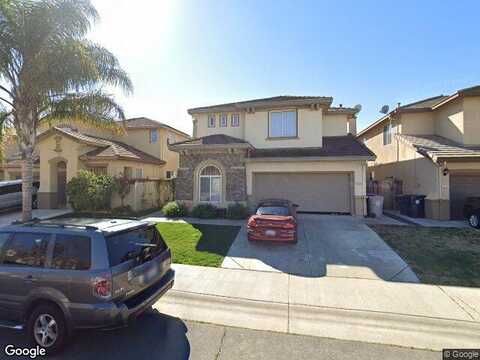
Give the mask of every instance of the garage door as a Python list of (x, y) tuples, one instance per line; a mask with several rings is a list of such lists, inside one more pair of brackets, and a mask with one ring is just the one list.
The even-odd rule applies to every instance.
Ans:
[(351, 202), (350, 179), (349, 174), (317, 173), (254, 173), (253, 178), (253, 197), (257, 201), (267, 198), (278, 198), (287, 199), (299, 205), (298, 211), (313, 212), (326, 212), (351, 213)]
[(457, 174), (451, 174), (450, 179), (450, 201), (451, 219), (463, 219), (463, 209), (465, 202), (466, 198), (472, 196), (480, 196), (480, 173), (478, 174), (467, 174), (463, 175)]

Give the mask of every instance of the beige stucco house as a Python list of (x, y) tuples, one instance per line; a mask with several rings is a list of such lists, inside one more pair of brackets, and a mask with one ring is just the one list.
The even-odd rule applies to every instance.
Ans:
[(377, 156), (376, 160), (369, 163), (368, 171), (369, 177), (374, 180), (397, 179), (401, 181), (404, 194), (426, 195), (426, 216), (435, 219), (457, 219), (463, 217), (463, 206), (467, 196), (480, 196), (480, 85), (458, 91), (451, 95), (442, 95), (422, 100), (396, 108), (359, 133), (358, 138), (366, 144)]
[(299, 211), (345, 213), (359, 215), (365, 215), (365, 197), (367, 160), (375, 160), (374, 154), (355, 138), (357, 109), (340, 106), (332, 107), (332, 97), (277, 96), (273, 97), (190, 109), (194, 127), (194, 139), (171, 144), (170, 149), (180, 154), (180, 165), (176, 182), (176, 199), (192, 206), (201, 203), (212, 203), (222, 208), (236, 202), (247, 204), (252, 207), (260, 200), (266, 198), (286, 198), (300, 205)]
[[(66, 195), (66, 185), (82, 168), (99, 174), (108, 174), (114, 176), (125, 175), (137, 181), (125, 202), (135, 210), (156, 206), (158, 188), (155, 183), (158, 180), (174, 179), (179, 165), (179, 154), (168, 150), (168, 142), (176, 142), (190, 139), (189, 135), (167, 125), (147, 118), (134, 118), (119, 123), (118, 129), (103, 129), (93, 128), (80, 123), (59, 124), (52, 126), (46, 123), (41, 125), (38, 131), (37, 146), (35, 151), (36, 159), (34, 174), (41, 181), (38, 193), (39, 208), (56, 208), (68, 206)], [(21, 178), (21, 171), (18, 150), (14, 140), (6, 148), (6, 160), (1, 166), (5, 179)], [(112, 206), (120, 206), (120, 199), (114, 197)]]

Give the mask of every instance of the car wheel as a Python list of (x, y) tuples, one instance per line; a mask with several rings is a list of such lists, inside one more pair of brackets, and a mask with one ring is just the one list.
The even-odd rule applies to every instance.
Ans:
[(40, 305), (34, 309), (30, 315), (27, 322), (27, 329), (28, 335), (32, 343), (46, 349), (47, 353), (53, 353), (61, 349), (68, 337), (64, 315), (58, 308), (52, 305)]
[(476, 213), (474, 213), (469, 216), (468, 221), (471, 227), (479, 229), (480, 227), (480, 217), (478, 212)]

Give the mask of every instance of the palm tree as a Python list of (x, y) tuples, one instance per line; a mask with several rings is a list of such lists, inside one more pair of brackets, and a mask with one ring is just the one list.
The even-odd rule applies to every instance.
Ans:
[(32, 206), (33, 153), (36, 144), (37, 126), (41, 121), (81, 121), (96, 126), (114, 126), (116, 120), (124, 120), (124, 111), (105, 90), (105, 88), (120, 87), (127, 93), (134, 91), (131, 81), (113, 54), (103, 47), (88, 40), (86, 36), (91, 26), (98, 18), (97, 12), (89, 0), (0, 0), (0, 103), (4, 104), (3, 118), (14, 127), (22, 159), (23, 199), (22, 221), (31, 220)]

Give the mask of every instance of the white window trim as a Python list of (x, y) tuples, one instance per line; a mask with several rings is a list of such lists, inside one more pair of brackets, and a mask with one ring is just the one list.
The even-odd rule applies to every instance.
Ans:
[[(223, 183), (222, 174), (220, 170), (217, 166), (211, 165), (207, 165), (200, 170), (200, 172), (198, 184), (198, 196), (199, 202), (204, 203), (218, 204), (222, 202)], [(211, 200), (212, 194), (212, 179), (214, 178), (219, 178), (220, 180), (220, 185), (219, 200), (217, 201), (213, 201)], [(202, 200), (201, 197), (201, 179), (204, 178), (208, 178), (209, 180), (209, 200)], [(219, 170), (220, 174), (221, 175), (201, 175), (202, 171), (209, 166), (213, 166)]]
[[(231, 127), (239, 127), (240, 125), (240, 114), (231, 114)], [(237, 121), (235, 123), (234, 121), (234, 117), (236, 117)]]
[[(291, 139), (298, 138), (298, 113), (296, 109), (288, 109), (282, 110), (284, 109), (280, 110), (273, 110), (269, 111), (268, 116), (268, 122), (267, 127), (268, 131), (267, 135), (267, 139)], [(272, 113), (285, 113), (287, 112), (291, 112), (295, 113), (295, 135), (279, 136), (272, 136), (271, 133), (271, 117)]]
[[(209, 115), (208, 118), (208, 128), (215, 128), (216, 126), (216, 115)], [(211, 121), (212, 120), (214, 121)]]
[(220, 117), (219, 122), (219, 126), (222, 127), (228, 127), (228, 115), (226, 114), (221, 114)]

